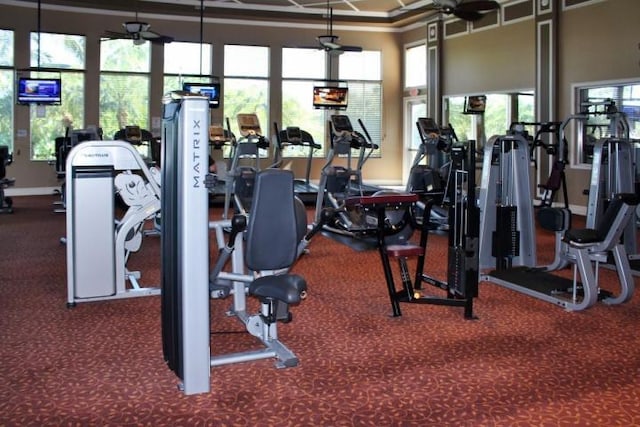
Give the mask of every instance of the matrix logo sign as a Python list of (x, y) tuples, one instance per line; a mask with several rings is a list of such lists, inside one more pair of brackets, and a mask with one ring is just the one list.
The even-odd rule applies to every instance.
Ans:
[(192, 133), (193, 137), (192, 144), (192, 151), (191, 168), (193, 175), (193, 188), (200, 188), (202, 185), (202, 180), (200, 175), (202, 166), (202, 160), (200, 150), (202, 143), (201, 139), (202, 135), (201, 129), (200, 120), (193, 120), (192, 127)]

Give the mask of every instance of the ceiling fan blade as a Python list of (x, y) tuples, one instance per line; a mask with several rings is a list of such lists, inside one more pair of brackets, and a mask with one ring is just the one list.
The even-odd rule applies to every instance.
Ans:
[(324, 48), (330, 50), (334, 50), (341, 49), (342, 47), (342, 46), (336, 43), (332, 42), (323, 42), (325, 43), (321, 43)]
[(496, 1), (488, 0), (476, 0), (474, 1), (469, 1), (465, 3), (461, 3), (456, 7), (456, 11), (469, 12), (475, 12), (495, 10), (500, 8), (500, 5)]
[(465, 11), (458, 9), (456, 9), (452, 11), (453, 15), (463, 20), (468, 21), (476, 21), (480, 19), (480, 18), (484, 15), (476, 11)]
[(140, 37), (146, 40), (148, 40), (154, 43), (162, 43), (160, 44), (170, 43), (174, 40), (173, 38), (169, 36), (161, 35), (152, 31), (144, 31), (140, 32)]
[(108, 30), (104, 32), (106, 38), (113, 39), (126, 39), (131, 38), (131, 35), (127, 33), (112, 31)]
[(362, 52), (362, 47), (358, 46), (341, 46), (339, 49), (346, 52)]
[(146, 39), (152, 39), (160, 37), (160, 35), (154, 32), (150, 31), (142, 31), (138, 34), (142, 37)]
[(174, 41), (174, 38), (169, 36), (161, 35), (158, 36), (158, 37), (151, 39), (147, 39), (153, 43), (159, 44), (163, 44), (170, 43)]

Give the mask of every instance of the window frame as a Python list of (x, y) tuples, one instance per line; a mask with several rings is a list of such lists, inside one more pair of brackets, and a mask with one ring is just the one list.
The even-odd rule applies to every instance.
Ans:
[[(373, 143), (378, 145), (378, 149), (372, 151), (370, 157), (374, 158), (378, 158), (382, 157), (382, 151), (384, 147), (383, 140), (384, 133), (382, 128), (384, 111), (382, 107), (384, 103), (383, 68), (383, 52), (380, 50), (364, 50), (361, 52), (346, 52), (339, 56), (338, 71), (339, 80), (348, 81), (349, 93), (349, 98), (348, 107), (343, 113), (350, 117), (360, 114), (357, 118), (362, 120), (365, 125)], [(361, 64), (361, 71), (365, 71), (359, 77), (355, 75), (355, 70), (348, 70), (350, 74), (344, 75), (343, 70), (343, 60), (358, 55), (368, 54), (369, 53), (374, 53), (378, 55), (377, 60), (377, 71), (373, 76), (367, 75), (366, 68), (366, 64)], [(363, 85), (363, 92), (368, 84), (379, 89), (379, 96), (374, 103), (369, 99), (362, 99), (359, 106), (355, 106), (353, 92), (356, 85)], [(376, 112), (365, 117), (364, 112), (371, 112), (371, 105), (377, 105), (378, 109)], [(352, 124), (355, 130), (360, 131), (359, 127), (352, 119)], [(366, 63), (367, 59), (365, 56), (364, 60)]]
[[(324, 80), (325, 76), (327, 60), (327, 56), (325, 52), (314, 48), (300, 48), (282, 47), (281, 105), (281, 115), (282, 121), (280, 124), (282, 131), (288, 126), (298, 126), (312, 135), (315, 143), (318, 143), (324, 147), (313, 151), (313, 158), (323, 158), (326, 154), (326, 147), (322, 143), (325, 139), (327, 114), (326, 111), (314, 109), (313, 104), (313, 86)], [(286, 121), (289, 114), (284, 110), (289, 100), (293, 98), (288, 96), (288, 92), (285, 86), (290, 84), (294, 85), (298, 84), (303, 85), (307, 85), (310, 87), (304, 89), (309, 98), (301, 105), (297, 111), (306, 113), (312, 117), (310, 126), (305, 126), (306, 122), (287, 123)], [(315, 55), (322, 58), (322, 64), (314, 64), (313, 69), (320, 70), (316, 75), (305, 73), (289, 73), (288, 68), (285, 63), (289, 59), (295, 61), (295, 58), (287, 58), (287, 51), (294, 55), (297, 51)], [(282, 158), (308, 158), (309, 154), (309, 148), (300, 146), (288, 146), (283, 148)], [(307, 58), (302, 58), (298, 62), (308, 63)]]
[[(576, 169), (584, 169), (591, 170), (592, 164), (584, 159), (586, 150), (585, 143), (587, 129), (583, 122), (579, 119), (580, 113), (583, 109), (582, 103), (587, 99), (583, 95), (582, 91), (587, 91), (601, 89), (614, 89), (623, 94), (625, 87), (640, 87), (640, 78), (574, 83), (571, 89), (573, 114), (567, 120), (566, 126), (564, 134), (570, 136), (569, 147), (570, 167)], [(638, 106), (638, 114), (633, 122), (635, 122), (637, 129), (628, 136), (631, 138), (640, 137), (640, 96), (637, 102)], [(624, 103), (615, 102), (619, 108), (625, 107)], [(615, 101), (624, 101), (626, 98), (616, 98)], [(629, 116), (625, 117), (630, 129)], [(602, 135), (605, 136), (609, 135), (609, 132)], [(627, 101), (633, 101), (633, 97)]]

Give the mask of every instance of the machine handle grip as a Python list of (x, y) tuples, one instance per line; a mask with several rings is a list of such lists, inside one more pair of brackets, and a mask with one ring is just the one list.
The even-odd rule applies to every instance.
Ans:
[(360, 118), (358, 118), (358, 122), (360, 126), (364, 132), (368, 140), (372, 143), (372, 139), (366, 128), (364, 124)]

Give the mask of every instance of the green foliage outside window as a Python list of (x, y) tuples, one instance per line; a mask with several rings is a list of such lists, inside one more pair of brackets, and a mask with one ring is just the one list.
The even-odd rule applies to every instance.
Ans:
[(112, 139), (116, 132), (128, 125), (136, 125), (148, 130), (149, 122), (149, 77), (145, 75), (135, 75), (102, 73), (100, 79), (100, 123), (106, 139)]
[[(21, 107), (17, 108), (30, 108), (31, 156), (32, 160), (50, 160), (55, 154), (55, 138), (65, 135), (67, 121), (71, 122), (73, 128), (82, 128), (84, 124), (84, 74), (80, 72), (64, 72), (60, 73), (62, 83), (62, 105)], [(52, 77), (51, 73), (45, 76), (40, 72), (38, 77)]]
[(135, 45), (129, 40), (110, 40), (101, 44), (101, 64), (99, 114), (101, 125), (106, 139), (112, 139), (116, 132), (128, 125), (136, 125), (149, 130), (150, 56), (150, 43)]
[(73, 128), (84, 128), (84, 77), (86, 41), (84, 36), (62, 34), (40, 33), (33, 32), (30, 36), (30, 62), (32, 67), (60, 68), (61, 72), (32, 72), (30, 77), (53, 78), (61, 77), (62, 86), (62, 101), (60, 106), (42, 106), (16, 107), (20, 108), (30, 108), (31, 160), (48, 160), (53, 157), (55, 149), (55, 138), (64, 135), (65, 129), (63, 122), (71, 121)]

